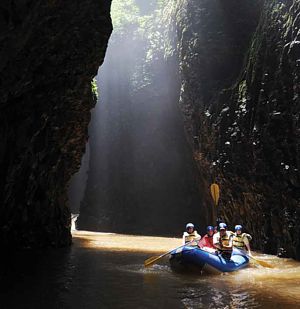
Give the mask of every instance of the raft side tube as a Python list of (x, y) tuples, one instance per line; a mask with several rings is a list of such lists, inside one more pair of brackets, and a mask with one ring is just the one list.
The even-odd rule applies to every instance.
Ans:
[(217, 254), (208, 252), (199, 248), (187, 246), (182, 248), (179, 253), (175, 251), (171, 252), (170, 264), (174, 266), (176, 261), (177, 265), (186, 266), (191, 265), (196, 266), (200, 269), (206, 270), (211, 273), (213, 269), (215, 272), (230, 272), (238, 270), (247, 266), (250, 260), (244, 255), (238, 254), (235, 251), (229, 261), (225, 260), (222, 256)]

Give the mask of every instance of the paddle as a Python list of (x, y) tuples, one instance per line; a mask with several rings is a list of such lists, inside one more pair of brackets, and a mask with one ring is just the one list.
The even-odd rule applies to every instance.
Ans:
[(274, 266), (264, 261), (260, 260), (256, 258), (251, 255), (248, 254), (243, 250), (236, 248), (234, 249), (236, 249), (240, 251), (241, 251), (242, 254), (247, 256), (249, 258), (253, 260), (259, 264), (264, 267), (270, 268), (274, 268)]
[[(214, 183), (212, 184), (211, 184), (210, 188), (212, 199), (213, 199), (217, 214), (216, 213), (217, 222), (218, 220), (218, 206), (219, 196), (219, 192), (220, 192), (218, 184)], [(215, 211), (214, 207), (212, 212), (213, 218), (213, 222), (215, 219)]]
[(214, 201), (216, 207), (218, 205), (219, 197), (219, 187), (216, 183), (212, 183), (214, 184), (211, 184), (210, 188), (212, 197)]
[(163, 257), (169, 254), (173, 251), (183, 247), (195, 241), (193, 240), (189, 242), (188, 242), (185, 244), (180, 246), (165, 253), (160, 255), (161, 256), (155, 256), (151, 257), (144, 261), (144, 266), (146, 267), (150, 266)]
[(255, 261), (259, 264), (264, 267), (270, 268), (274, 268), (274, 266), (264, 261), (258, 259), (250, 255), (246, 254), (247, 257)]

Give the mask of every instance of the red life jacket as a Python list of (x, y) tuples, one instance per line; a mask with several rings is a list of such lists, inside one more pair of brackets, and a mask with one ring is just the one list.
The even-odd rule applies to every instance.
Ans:
[(198, 244), (200, 248), (206, 247), (214, 249), (215, 247), (213, 245), (213, 236), (211, 236), (211, 237), (206, 234), (199, 242), (199, 244)]

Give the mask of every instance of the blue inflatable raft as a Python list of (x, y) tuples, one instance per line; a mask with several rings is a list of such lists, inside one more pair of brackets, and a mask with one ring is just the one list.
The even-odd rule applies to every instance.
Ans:
[(249, 260), (247, 256), (241, 254), (241, 252), (233, 250), (233, 253), (230, 260), (226, 260), (221, 256), (217, 254), (208, 252), (196, 247), (186, 246), (181, 248), (173, 251), (172, 250), (170, 260), (171, 268), (175, 270), (199, 270), (212, 273), (232, 272), (248, 266)]

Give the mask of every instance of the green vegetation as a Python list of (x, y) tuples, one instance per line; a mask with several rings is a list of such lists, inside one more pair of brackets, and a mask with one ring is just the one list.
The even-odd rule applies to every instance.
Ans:
[(135, 39), (147, 39), (153, 43), (158, 41), (161, 37), (159, 29), (162, 27), (163, 11), (169, 1), (170, 0), (157, 0), (151, 2), (157, 2), (150, 5), (150, 9), (144, 14), (142, 14), (140, 9), (135, 0), (115, 0), (112, 2), (111, 13), (114, 30), (114, 35), (122, 36), (131, 33)]
[(110, 44), (114, 44), (119, 45), (119, 49), (122, 50), (122, 45), (125, 39), (127, 46), (133, 46), (132, 54), (128, 56), (126, 64), (130, 72), (130, 79), (133, 89), (137, 90), (144, 87), (152, 82), (153, 76), (153, 68), (154, 62), (165, 57), (166, 53), (171, 54), (169, 44), (170, 46), (167, 32), (168, 26), (168, 13), (174, 4), (174, 0), (150, 0), (146, 4), (140, 0), (114, 0), (112, 3), (112, 10), (111, 12), (114, 29)]
[(238, 90), (239, 97), (238, 98), (238, 102), (243, 103), (245, 103), (247, 99), (246, 100), (247, 92), (247, 84), (246, 80), (242, 80), (239, 85)]
[(132, 29), (138, 27), (138, 19), (140, 15), (139, 9), (136, 4), (134, 0), (115, 0), (113, 1), (112, 2), (111, 11), (111, 15), (114, 29), (114, 33), (120, 35), (124, 35), (128, 29), (128, 28)]
[(93, 78), (91, 82), (91, 88), (93, 96), (97, 99), (98, 97), (98, 90), (96, 78)]

